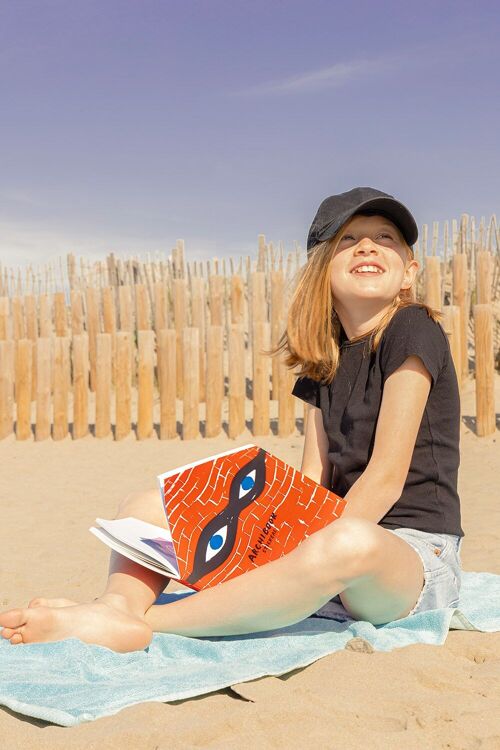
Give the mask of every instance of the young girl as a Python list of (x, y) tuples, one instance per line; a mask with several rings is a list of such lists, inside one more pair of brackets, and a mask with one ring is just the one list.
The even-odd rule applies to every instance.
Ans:
[[(287, 350), (287, 365), (302, 368), (292, 393), (308, 403), (302, 472), (349, 500), (342, 518), (311, 536), (288, 555), (229, 581), (167, 605), (155, 606), (154, 602), (169, 580), (112, 552), (107, 590), (96, 601), (82, 605), (66, 600), (33, 600), (27, 608), (0, 614), (3, 637), (16, 644), (76, 637), (123, 652), (147, 647), (154, 631), (194, 636), (242, 634), (287, 626), (308, 616), (337, 595), (350, 616), (379, 624), (429, 609), (456, 606), (459, 596), (461, 531), (457, 476), (459, 461), (459, 399), (457, 381), (447, 339), (434, 311), (413, 301), (413, 286), (419, 266), (410, 247), (417, 240), (417, 227), (409, 210), (389, 195), (370, 188), (357, 188), (323, 200), (308, 235), (308, 262), (302, 270), (290, 307), (286, 331), (277, 350)], [(166, 517), (157, 491), (129, 495), (119, 507), (118, 517), (134, 516), (164, 527)]]

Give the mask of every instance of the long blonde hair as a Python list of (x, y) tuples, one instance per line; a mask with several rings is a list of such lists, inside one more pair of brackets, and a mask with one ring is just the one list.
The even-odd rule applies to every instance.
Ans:
[[(267, 353), (274, 357), (285, 351), (284, 363), (290, 369), (300, 366), (299, 377), (305, 376), (327, 384), (333, 380), (339, 366), (340, 350), (341, 324), (334, 308), (330, 280), (330, 266), (343, 234), (354, 217), (350, 218), (338, 231), (334, 237), (315, 246), (306, 264), (298, 271), (296, 285), (290, 302), (287, 319), (287, 325), (276, 347)], [(370, 333), (371, 351), (375, 351), (388, 324), (399, 309), (413, 305), (417, 305), (426, 309), (429, 316), (438, 323), (443, 314), (425, 304), (415, 301), (414, 287), (399, 292), (388, 311)], [(409, 258), (413, 258), (413, 251), (399, 232), (400, 239), (407, 251)], [(364, 335), (351, 339), (351, 343), (365, 337)]]

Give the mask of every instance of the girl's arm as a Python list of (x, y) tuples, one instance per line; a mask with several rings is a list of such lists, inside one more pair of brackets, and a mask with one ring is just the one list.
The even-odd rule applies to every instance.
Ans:
[(303, 452), (301, 471), (303, 473), (316, 482), (328, 488), (330, 487), (332, 466), (328, 458), (328, 439), (324, 429), (321, 410), (313, 405), (306, 404), (307, 411), (306, 420), (305, 438)]
[(366, 469), (344, 497), (349, 501), (343, 515), (368, 519), (378, 523), (401, 496), (408, 473), (418, 432), (431, 386), (431, 376), (418, 356), (409, 356), (403, 364), (388, 377), (384, 385), (380, 410), (376, 428), (373, 452)]

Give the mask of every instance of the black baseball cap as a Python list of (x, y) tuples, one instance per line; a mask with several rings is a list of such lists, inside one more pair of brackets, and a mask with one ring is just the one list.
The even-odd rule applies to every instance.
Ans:
[(332, 238), (343, 224), (356, 213), (379, 214), (391, 220), (400, 230), (407, 244), (411, 247), (416, 241), (418, 237), (418, 228), (414, 218), (409, 210), (400, 202), (390, 195), (370, 187), (357, 187), (349, 191), (326, 198), (320, 205), (309, 231), (307, 242), (307, 254), (319, 243)]

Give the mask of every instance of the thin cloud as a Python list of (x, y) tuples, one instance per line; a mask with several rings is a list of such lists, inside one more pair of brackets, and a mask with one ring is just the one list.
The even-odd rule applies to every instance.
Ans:
[(386, 59), (371, 60), (361, 59), (348, 62), (341, 62), (331, 66), (286, 78), (280, 81), (273, 81), (265, 83), (243, 90), (240, 94), (245, 95), (257, 95), (298, 93), (299, 94), (317, 91), (327, 88), (337, 88), (358, 79), (391, 69), (395, 63), (395, 59)]

